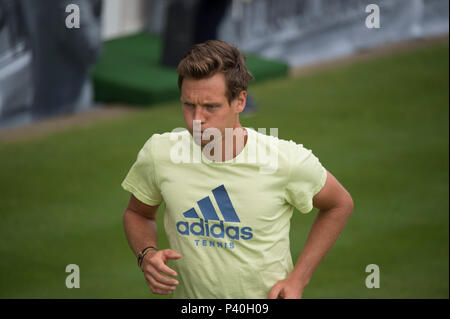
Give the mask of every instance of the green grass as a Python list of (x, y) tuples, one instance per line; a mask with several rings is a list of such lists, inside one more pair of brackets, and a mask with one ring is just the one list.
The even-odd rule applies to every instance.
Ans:
[[(352, 195), (355, 203), (355, 210), (341, 237), (320, 265), (304, 293), (305, 298), (449, 298), (448, 215), (448, 162), (448, 104), (448, 44), (440, 44), (380, 58), (295, 79), (281, 79), (254, 85), (250, 89), (260, 107), (257, 116), (241, 120), (243, 125), (258, 128), (278, 127), (281, 138), (294, 140), (312, 149), (326, 168), (336, 176)], [(149, 291), (124, 236), (121, 220), (129, 195), (120, 188), (120, 184), (143, 144), (151, 134), (183, 126), (179, 103), (174, 101), (86, 128), (76, 128), (31, 141), (0, 144), (0, 256), (0, 298), (156, 298)], [(293, 259), (299, 256), (316, 211), (307, 215), (295, 214), (292, 220), (291, 234)], [(71, 263), (79, 264), (81, 271), (81, 288), (68, 290), (65, 286), (65, 266)], [(381, 274), (380, 289), (365, 288), (365, 267), (369, 264), (379, 264)], [(169, 247), (162, 230), (161, 215), (159, 214), (160, 246)]]

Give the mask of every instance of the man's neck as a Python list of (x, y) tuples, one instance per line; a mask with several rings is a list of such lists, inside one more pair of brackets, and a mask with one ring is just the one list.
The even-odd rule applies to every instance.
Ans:
[[(243, 150), (247, 142), (248, 138), (248, 131), (240, 125), (232, 130), (230, 130), (231, 134), (225, 134), (225, 136), (222, 136), (221, 149), (222, 147), (221, 156), (221, 161), (227, 161), (231, 160), (240, 154)], [(205, 151), (203, 154), (208, 158), (214, 161), (220, 161), (216, 157), (214, 152), (214, 148), (205, 148), (206, 145), (202, 145), (202, 152)], [(220, 157), (220, 154), (216, 155)]]

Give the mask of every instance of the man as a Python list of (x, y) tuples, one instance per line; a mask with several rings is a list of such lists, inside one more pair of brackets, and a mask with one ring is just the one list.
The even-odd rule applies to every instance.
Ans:
[[(239, 125), (239, 114), (245, 106), (248, 81), (252, 78), (246, 67), (244, 58), (236, 48), (222, 41), (212, 40), (193, 46), (178, 66), (178, 83), (181, 93), (182, 109), (187, 130), (175, 133), (154, 134), (143, 147), (121, 186), (132, 193), (123, 218), (125, 232), (129, 243), (138, 260), (151, 291), (157, 294), (171, 294), (176, 298), (300, 298), (315, 269), (339, 236), (353, 209), (353, 203), (350, 195), (329, 172), (324, 169), (317, 158), (302, 145), (265, 135)], [(315, 206), (319, 210), (303, 250), (294, 267), (290, 253), (289, 240), (290, 219), (295, 206), (301, 213), (308, 213)], [(164, 224), (171, 249), (157, 250), (156, 213), (161, 201), (165, 201)], [(187, 158), (180, 159), (179, 152), (190, 151)], [(266, 169), (270, 161), (276, 165)]]

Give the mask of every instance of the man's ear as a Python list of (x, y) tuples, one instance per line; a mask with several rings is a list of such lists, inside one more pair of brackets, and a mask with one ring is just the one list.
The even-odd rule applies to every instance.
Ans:
[(245, 107), (246, 104), (247, 92), (244, 90), (239, 93), (239, 95), (235, 99), (233, 102), (235, 103), (237, 113), (239, 113), (243, 111)]

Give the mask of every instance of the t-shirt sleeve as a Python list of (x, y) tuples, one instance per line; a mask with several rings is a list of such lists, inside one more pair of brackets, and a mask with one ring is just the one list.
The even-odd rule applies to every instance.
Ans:
[(121, 184), (122, 188), (131, 193), (139, 200), (147, 205), (154, 206), (158, 205), (162, 202), (162, 198), (159, 186), (157, 182), (157, 177), (155, 167), (155, 158), (153, 150), (153, 145), (155, 142), (155, 135), (153, 135), (145, 144), (138, 154), (137, 158), (134, 164), (133, 164), (126, 177)]
[(322, 188), (325, 184), (327, 175), (327, 171), (322, 165), (317, 157), (312, 152), (312, 151), (305, 148), (300, 144), (296, 144), (291, 141), (290, 160), (290, 172), (286, 188), (286, 197), (287, 201), (302, 213), (309, 213), (313, 208), (313, 198)]

